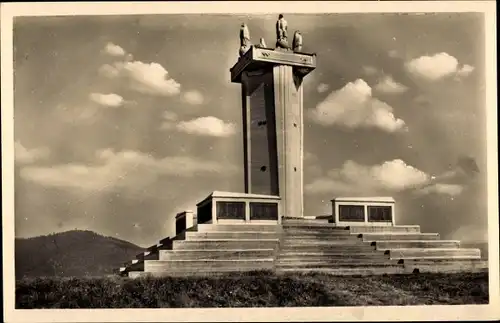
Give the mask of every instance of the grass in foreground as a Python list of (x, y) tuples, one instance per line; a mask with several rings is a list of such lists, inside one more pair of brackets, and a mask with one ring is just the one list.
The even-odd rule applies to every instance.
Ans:
[(341, 277), (318, 273), (277, 275), (271, 272), (254, 272), (245, 274), (230, 274), (219, 277), (150, 278), (132, 279), (116, 277), (96, 278), (40, 278), (19, 280), (16, 284), (16, 309), (39, 308), (172, 308), (219, 307), (289, 307), (312, 306), (360, 306), (383, 305), (477, 304), (488, 304), (488, 273), (452, 274), (425, 274), (358, 277)]

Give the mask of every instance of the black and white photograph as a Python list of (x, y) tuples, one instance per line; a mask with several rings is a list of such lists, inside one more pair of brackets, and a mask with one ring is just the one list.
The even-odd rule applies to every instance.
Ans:
[(3, 282), (5, 322), (264, 321), (447, 319), (499, 319), (498, 190), (495, 1), (312, 2), (2, 3), (2, 99)]

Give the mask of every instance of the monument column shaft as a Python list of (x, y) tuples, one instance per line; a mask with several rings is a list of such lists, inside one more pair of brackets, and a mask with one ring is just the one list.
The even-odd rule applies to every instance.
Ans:
[(303, 126), (303, 80), (316, 66), (316, 55), (283, 50), (262, 48), (252, 46), (238, 61), (231, 69), (231, 81), (242, 85), (242, 107), (245, 180), (245, 193), (279, 196), (281, 200), (280, 216), (300, 218), (304, 217), (303, 210), (303, 147), (304, 143)]
[(293, 74), (293, 66), (283, 65), (278, 65), (273, 68), (274, 94), (275, 102), (277, 154), (278, 161), (279, 183), (279, 190), (283, 205), (283, 212), (285, 217), (303, 217), (303, 121), (302, 78)]

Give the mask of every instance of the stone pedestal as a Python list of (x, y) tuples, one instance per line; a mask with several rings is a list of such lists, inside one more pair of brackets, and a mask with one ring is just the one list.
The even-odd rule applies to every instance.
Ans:
[(271, 223), (276, 224), (280, 223), (281, 204), (279, 196), (239, 193), (215, 191), (202, 201), (197, 204), (197, 224), (207, 224), (242, 223), (240, 224)]
[(332, 214), (333, 222), (337, 225), (341, 225), (354, 226), (358, 225), (365, 226), (395, 226), (395, 200), (391, 197), (338, 197), (332, 200)]
[(197, 224), (196, 222), (197, 218), (195, 214), (190, 210), (186, 210), (177, 214), (175, 218), (176, 231), (176, 235), (178, 235)]
[(235, 65), (231, 70), (231, 81), (242, 84), (242, 104), (245, 183), (245, 193), (280, 196), (282, 203), (281, 216), (298, 218), (303, 216), (303, 89), (302, 82), (304, 77), (316, 67), (315, 55), (286, 51), (252, 47)]

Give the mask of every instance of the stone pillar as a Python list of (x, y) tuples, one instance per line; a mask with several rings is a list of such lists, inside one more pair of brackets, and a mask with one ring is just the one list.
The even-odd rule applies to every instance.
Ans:
[(279, 190), (283, 205), (283, 212), (286, 217), (303, 217), (303, 113), (302, 90), (302, 77), (294, 75), (292, 66), (282, 65), (278, 65), (273, 68), (274, 91), (276, 120), (276, 135), (278, 159), (279, 179)]
[(176, 230), (175, 235), (178, 235), (184, 232), (188, 229), (192, 227), (196, 224), (196, 219), (193, 212), (190, 210), (186, 210), (186, 211), (178, 213), (175, 220), (176, 226), (175, 224)]
[(279, 50), (252, 47), (249, 51), (245, 53), (231, 69), (231, 81), (242, 84), (243, 134), (245, 178), (245, 193), (279, 196), (281, 200), (280, 216), (291, 217), (303, 217), (303, 90), (302, 79), (316, 68), (316, 55)]

